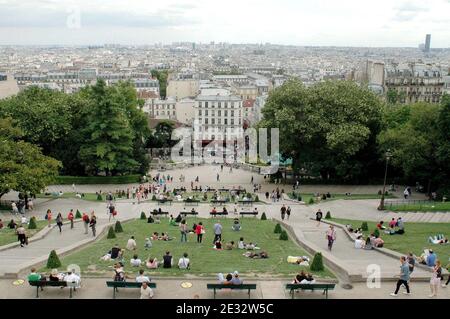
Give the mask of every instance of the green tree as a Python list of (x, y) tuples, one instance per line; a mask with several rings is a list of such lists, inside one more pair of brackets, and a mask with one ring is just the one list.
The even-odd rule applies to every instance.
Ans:
[(11, 118), (0, 119), (0, 197), (12, 190), (24, 193), (32, 193), (36, 194), (40, 192), (48, 185), (53, 182), (60, 166), (59, 162), (52, 158), (42, 155), (40, 148), (36, 146), (21, 140), (22, 135), (21, 130), (14, 126)]
[(413, 182), (419, 182), (427, 184), (429, 189), (444, 179), (445, 173), (442, 169), (442, 164), (439, 159), (439, 149), (441, 145), (446, 145), (441, 142), (442, 134), (439, 125), (439, 119), (441, 112), (441, 106), (436, 104), (422, 103), (418, 103), (399, 108), (387, 109), (385, 115), (389, 120), (385, 122), (386, 128), (378, 136), (379, 151), (383, 155), (388, 149), (392, 155), (391, 164), (395, 167), (401, 169), (405, 177)]
[(58, 268), (62, 265), (60, 260), (55, 250), (52, 250), (49, 255), (46, 266), (46, 268), (51, 269)]
[(165, 99), (166, 98), (167, 84), (169, 72), (166, 70), (160, 71), (156, 70), (152, 70), (151, 73), (152, 77), (156, 77), (158, 79), (160, 87), (160, 95), (162, 99)]
[(107, 236), (107, 239), (114, 239), (116, 238), (116, 234), (114, 229), (112, 226), (110, 227), (109, 228)]
[(86, 125), (82, 132), (85, 138), (78, 154), (81, 161), (85, 166), (87, 171), (94, 174), (98, 174), (103, 172), (107, 175), (112, 175), (128, 173), (133, 171), (140, 166), (133, 158), (133, 131), (129, 121), (118, 98), (117, 87), (107, 87), (103, 80), (98, 80), (96, 85), (88, 88), (87, 93), (93, 101), (89, 112), (85, 121)]
[(335, 178), (350, 180), (363, 176), (367, 176), (371, 170), (371, 166), (378, 163), (373, 157), (373, 145), (380, 128), (382, 105), (378, 97), (367, 89), (357, 86), (354, 82), (342, 81), (328, 81), (306, 88), (296, 80), (290, 80), (271, 93), (263, 110), (264, 119), (259, 123), (257, 127), (280, 128), (280, 153), (285, 158), (292, 158), (295, 171), (305, 168), (310, 175), (317, 175), (324, 179)]
[(312, 262), (310, 266), (310, 270), (313, 271), (322, 271), (324, 270), (323, 259), (322, 254), (319, 252), (315, 254)]

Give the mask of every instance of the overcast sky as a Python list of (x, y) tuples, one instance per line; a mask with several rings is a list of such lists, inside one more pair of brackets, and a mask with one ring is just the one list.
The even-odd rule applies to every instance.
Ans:
[(450, 47), (450, 0), (248, 0), (46, 0), (0, 0), (0, 44), (102, 44), (106, 43), (139, 44), (168, 43), (178, 41), (248, 43), (263, 43), (267, 42), (279, 44), (335, 46), (371, 46), (414, 47), (423, 42), (427, 33), (432, 33), (432, 47)]

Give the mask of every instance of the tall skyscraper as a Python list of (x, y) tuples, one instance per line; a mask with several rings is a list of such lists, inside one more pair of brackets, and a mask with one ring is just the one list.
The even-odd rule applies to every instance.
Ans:
[(426, 52), (430, 52), (431, 38), (431, 34), (427, 34), (426, 36), (425, 45), (424, 51)]

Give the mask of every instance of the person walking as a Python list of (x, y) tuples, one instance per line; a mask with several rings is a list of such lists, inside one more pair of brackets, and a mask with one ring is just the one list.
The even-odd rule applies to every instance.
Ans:
[(291, 213), (291, 209), (290, 206), (288, 206), (286, 211), (287, 219), (288, 221)]
[(62, 230), (63, 220), (61, 213), (58, 213), (57, 217), (56, 218), (56, 223), (59, 229), (60, 234), (62, 234)]
[(91, 228), (93, 236), (94, 238), (96, 235), (96, 217), (93, 211), (92, 213), (89, 225)]
[(26, 242), (26, 231), (22, 223), (16, 230), (16, 231), (18, 238), (19, 243), (20, 241), (20, 246), (23, 247), (25, 246)]
[(218, 173), (216, 177), (217, 182), (221, 181), (220, 180), (220, 176)]
[(335, 230), (333, 225), (330, 225), (330, 226), (326, 233), (326, 238), (328, 241), (328, 248), (331, 252), (333, 244), (336, 239), (336, 230)]
[(213, 243), (214, 245), (217, 241), (221, 241), (222, 239), (222, 226), (220, 222), (217, 222), (214, 226), (214, 238)]
[(74, 218), (73, 209), (71, 209), (68, 215), (68, 217), (67, 217), (70, 222), (70, 228), (73, 229), (74, 227)]
[(390, 294), (391, 296), (396, 297), (401, 286), (401, 285), (405, 285), (406, 290), (405, 294), (410, 295), (410, 288), (408, 283), (410, 279), (410, 272), (409, 265), (406, 259), (406, 257), (402, 256), (400, 258), (401, 267), (400, 265), (400, 276), (398, 282), (397, 280), (396, 288), (395, 292)]
[(52, 215), (52, 213), (50, 209), (48, 209), (45, 216), (45, 220), (46, 218), (48, 222), (48, 227), (51, 227)]
[(110, 222), (111, 218), (115, 219), (115, 214), (114, 216), (115, 211), (115, 207), (112, 202), (109, 205), (109, 220)]
[(317, 227), (321, 226), (320, 225), (321, 220), (323, 216), (323, 214), (320, 209), (316, 212), (316, 221), (318, 222)]
[(182, 220), (179, 227), (181, 235), (181, 242), (187, 242), (187, 237), (188, 229), (186, 224), (186, 220)]
[(286, 213), (286, 209), (285, 205), (283, 205), (280, 210), (281, 214), (281, 217), (283, 221), (284, 221)]
[(83, 213), (82, 218), (85, 230), (85, 233), (83, 234), (88, 234), (88, 229), (90, 222), (89, 216), (85, 213)]
[(433, 268), (433, 272), (432, 276), (430, 280), (430, 285), (431, 293), (429, 296), (430, 298), (437, 297), (438, 290), (439, 286), (441, 283), (442, 276), (442, 272), (441, 261), (437, 260), (435, 265)]
[(203, 235), (205, 232), (205, 230), (202, 224), (202, 222), (200, 222), (196, 227), (195, 232), (197, 235), (197, 243), (202, 243), (202, 239)]

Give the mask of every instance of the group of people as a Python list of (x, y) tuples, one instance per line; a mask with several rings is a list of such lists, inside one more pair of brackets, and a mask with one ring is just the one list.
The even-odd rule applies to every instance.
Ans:
[[(75, 269), (71, 269), (66, 272), (68, 273), (60, 272), (56, 269), (52, 269), (50, 274), (49, 274), (48, 278), (43, 274), (38, 273), (35, 268), (31, 268), (31, 271), (27, 278), (29, 282), (40, 281), (44, 281), (61, 282), (65, 282), (75, 290), (81, 287), (81, 277), (79, 273), (77, 273)], [(43, 290), (43, 287), (40, 289)]]
[(398, 219), (392, 218), (388, 225), (388, 229), (384, 224), (384, 221), (380, 221), (376, 226), (378, 230), (390, 235), (394, 235), (396, 234), (403, 235), (405, 232), (405, 224), (401, 216), (397, 218)]

